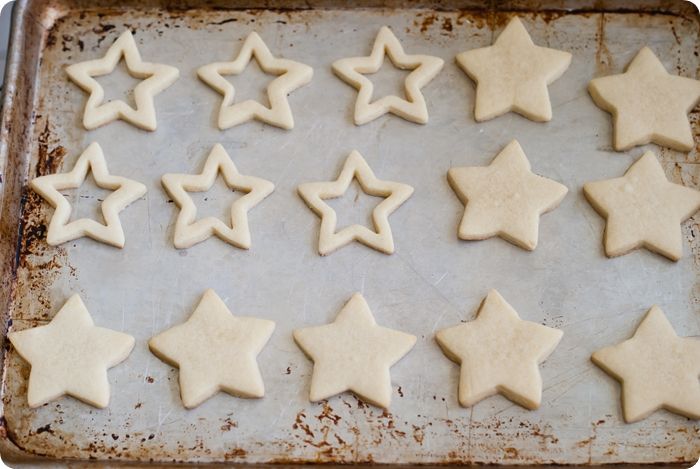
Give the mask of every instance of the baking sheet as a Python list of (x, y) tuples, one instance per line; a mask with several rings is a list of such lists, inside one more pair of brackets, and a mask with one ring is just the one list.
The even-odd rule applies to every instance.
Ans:
[[(555, 117), (549, 124), (533, 123), (512, 113), (481, 124), (473, 121), (474, 86), (453, 61), (459, 51), (490, 45), (512, 14), (416, 9), (302, 10), (64, 10), (56, 6), (41, 58), (28, 177), (70, 169), (83, 149), (94, 140), (102, 145), (111, 172), (146, 183), (148, 194), (121, 213), (127, 246), (120, 251), (84, 238), (54, 249), (45, 244), (45, 225), (53, 211), (32, 192), (25, 192), (16, 275), (9, 313), (15, 330), (47, 322), (73, 292), (79, 292), (98, 325), (134, 334), (138, 343), (129, 359), (109, 372), (112, 394), (109, 408), (99, 411), (67, 397), (30, 411), (25, 403), (29, 366), (10, 349), (4, 360), (3, 412), (8, 439), (25, 453), (60, 458), (141, 461), (235, 462), (542, 463), (691, 462), (700, 454), (699, 424), (663, 411), (635, 424), (622, 423), (618, 384), (589, 362), (590, 352), (629, 337), (651, 304), (660, 304), (680, 335), (700, 336), (697, 217), (684, 225), (685, 255), (677, 264), (642, 250), (617, 259), (606, 259), (601, 242), (604, 222), (585, 201), (580, 188), (587, 181), (618, 176), (648, 148), (658, 153), (671, 180), (700, 187), (696, 150), (687, 155), (649, 145), (623, 153), (612, 152), (610, 117), (591, 102), (585, 86), (592, 77), (620, 72), (642, 46), (648, 44), (671, 72), (694, 77), (698, 68), (696, 18), (673, 14), (524, 12), (520, 14), (535, 43), (572, 52), (574, 60), (566, 73), (549, 87)], [(543, 405), (530, 412), (501, 397), (492, 397), (467, 410), (457, 405), (458, 366), (444, 357), (433, 339), (434, 331), (472, 318), (479, 303), (490, 288), (497, 288), (524, 318), (565, 330), (562, 342), (541, 368), (544, 382)], [(278, 327), (258, 360), (267, 391), (264, 400), (243, 400), (221, 393), (194, 410), (184, 410), (178, 395), (177, 372), (147, 351), (149, 337), (187, 319), (205, 289), (214, 288), (234, 314), (273, 319)], [(315, 405), (307, 402), (312, 364), (292, 342), (293, 328), (328, 323), (356, 290), (364, 294), (379, 324), (418, 335), (415, 349), (392, 369), (393, 401), (390, 411), (381, 411), (345, 394)], [(451, 166), (485, 165), (514, 137), (520, 141), (536, 172), (564, 183), (571, 190), (559, 208), (541, 218), (539, 247), (529, 253), (498, 239), (462, 242), (455, 236), (463, 208), (445, 180)], [(274, 181), (277, 190), (249, 213), (254, 246), (245, 252), (215, 239), (178, 252), (171, 241), (176, 209), (158, 183), (164, 172), (198, 172), (213, 144), (222, 143), (242, 172)], [(334, 180), (350, 150), (359, 149), (379, 178), (409, 183), (416, 189), (411, 199), (390, 217), (397, 253), (387, 256), (355, 243), (325, 258), (316, 253), (319, 220), (295, 193), (300, 182)], [(289, 132), (254, 122), (219, 132), (214, 121), (221, 96), (196, 79), (197, 66), (234, 58), (247, 33), (256, 30), (275, 54), (314, 66), (314, 81), (289, 96), (297, 126)], [(80, 123), (86, 95), (66, 78), (64, 65), (101, 56), (125, 27), (134, 30), (143, 59), (178, 66), (181, 78), (156, 98), (159, 130), (147, 133), (120, 121), (88, 133)], [(351, 123), (356, 91), (331, 74), (330, 63), (339, 58), (368, 54), (380, 26), (390, 25), (408, 52), (438, 55), (446, 61), (443, 71), (424, 89), (431, 121), (423, 127), (389, 115), (358, 128)], [(353, 190), (334, 204), (342, 221), (365, 220), (372, 201)], [(80, 214), (91, 214), (97, 201), (91, 192), (65, 192)], [(196, 198), (204, 213), (220, 214), (228, 200), (224, 190), (207, 199)], [(381, 90), (391, 90), (396, 74), (377, 74)], [(123, 85), (122, 79), (104, 77), (103, 85)]]

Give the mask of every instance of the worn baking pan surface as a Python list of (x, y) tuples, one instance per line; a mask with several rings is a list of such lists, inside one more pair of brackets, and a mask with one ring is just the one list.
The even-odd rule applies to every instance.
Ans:
[[(546, 463), (689, 462), (700, 455), (700, 428), (696, 422), (662, 411), (634, 425), (622, 423), (618, 384), (590, 363), (590, 352), (630, 337), (646, 309), (659, 303), (681, 335), (700, 336), (697, 217), (684, 225), (685, 255), (677, 264), (642, 250), (614, 260), (604, 257), (601, 241), (604, 222), (582, 198), (583, 182), (619, 176), (646, 149), (657, 151), (671, 180), (698, 188), (700, 181), (696, 150), (686, 155), (651, 146), (622, 153), (612, 152), (610, 116), (594, 106), (585, 89), (590, 78), (620, 72), (642, 46), (649, 44), (670, 72), (694, 77), (698, 68), (698, 21), (693, 12), (519, 12), (535, 43), (572, 52), (572, 67), (550, 87), (554, 117), (549, 124), (532, 123), (512, 113), (482, 124), (473, 121), (474, 86), (453, 61), (458, 52), (490, 44), (513, 13), (414, 9), (308, 10), (143, 9), (84, 8), (58, 3), (19, 5), (40, 54), (27, 54), (15, 81), (16, 100), (30, 99), (26, 117), (5, 130), (12, 146), (4, 188), (3, 253), (16, 272), (4, 286), (13, 330), (46, 323), (72, 293), (79, 292), (98, 325), (134, 334), (138, 344), (129, 359), (109, 372), (112, 394), (109, 408), (99, 411), (67, 397), (32, 410), (25, 403), (29, 366), (6, 347), (2, 393), (6, 442), (24, 454), (58, 458), (141, 461), (239, 462)], [(542, 367), (544, 391), (542, 408), (530, 412), (498, 396), (465, 410), (456, 403), (458, 367), (443, 356), (433, 339), (434, 331), (472, 318), (478, 304), (490, 288), (497, 288), (525, 318), (565, 330), (563, 341)], [(267, 391), (263, 400), (244, 400), (221, 393), (193, 410), (184, 409), (178, 396), (177, 371), (150, 355), (146, 344), (149, 337), (186, 319), (206, 288), (214, 288), (235, 314), (273, 319), (278, 328), (258, 359)], [(292, 341), (292, 328), (331, 322), (344, 302), (356, 291), (362, 291), (380, 324), (418, 335), (417, 347), (391, 370), (394, 389), (391, 411), (378, 410), (347, 393), (317, 404), (307, 402), (312, 365)], [(564, 183), (571, 190), (559, 208), (541, 219), (539, 247), (529, 253), (498, 239), (460, 243), (455, 234), (463, 208), (444, 179), (450, 166), (485, 165), (514, 137), (520, 141), (536, 172)], [(186, 250), (174, 250), (171, 239), (176, 209), (158, 183), (164, 172), (198, 172), (213, 144), (222, 143), (242, 172), (274, 181), (277, 190), (250, 213), (253, 247), (247, 252), (213, 239)], [(122, 251), (83, 238), (53, 249), (45, 243), (46, 224), (53, 210), (24, 185), (32, 177), (70, 169), (83, 149), (95, 140), (103, 146), (111, 172), (146, 183), (149, 193), (120, 214), (127, 240)], [(416, 194), (390, 218), (397, 250), (389, 257), (355, 243), (325, 258), (316, 254), (318, 220), (295, 193), (298, 183), (334, 179), (348, 153), (355, 148), (363, 154), (378, 177), (412, 184)], [(216, 113), (221, 97), (195, 78), (197, 66), (233, 58), (248, 32), (257, 31), (275, 54), (314, 66), (314, 81), (289, 96), (297, 126), (289, 132), (252, 122), (223, 132), (216, 129)], [(80, 123), (86, 95), (66, 78), (65, 65), (101, 56), (125, 27), (134, 31), (143, 59), (179, 67), (181, 79), (157, 97), (158, 130), (151, 134), (119, 121), (88, 133)], [(379, 27), (389, 24), (409, 52), (441, 56), (447, 62), (441, 74), (424, 89), (431, 121), (423, 127), (388, 115), (359, 128), (351, 123), (355, 91), (331, 74), (330, 63), (339, 58), (367, 54)], [(344, 225), (349, 213), (366, 214), (373, 201), (354, 189), (334, 204)], [(100, 194), (88, 189), (66, 193), (80, 216), (93, 216)], [(196, 199), (202, 214), (222, 214), (230, 195), (222, 190)], [(107, 90), (128, 87), (129, 81), (120, 73), (99, 79)], [(380, 73), (375, 78), (379, 93), (390, 92), (399, 75)], [(256, 90), (243, 79), (233, 79), (243, 94)]]

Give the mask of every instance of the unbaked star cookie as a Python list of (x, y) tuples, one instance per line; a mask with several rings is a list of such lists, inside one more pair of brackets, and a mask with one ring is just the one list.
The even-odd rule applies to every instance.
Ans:
[(472, 50), (457, 54), (456, 61), (477, 85), (474, 114), (477, 121), (485, 121), (512, 111), (534, 121), (549, 121), (552, 117), (552, 110), (547, 86), (560, 77), (570, 65), (572, 55), (567, 52), (536, 46), (520, 20), (515, 16), (498, 37), (492, 46)]
[(355, 293), (342, 309), (333, 323), (327, 325), (294, 330), (294, 338), (298, 345), (314, 363), (310, 394), (310, 401), (314, 402), (325, 399), (346, 391), (352, 391), (366, 401), (379, 407), (388, 408), (390, 404), (392, 388), (391, 383), (390, 368), (412, 349), (416, 341), (415, 336), (383, 327), (377, 325), (367, 303), (361, 294)]
[(480, 306), (476, 320), (438, 331), (436, 340), (448, 358), (461, 365), (459, 385), (459, 401), (462, 406), (469, 407), (490, 396), (500, 393), (512, 401), (528, 409), (535, 409), (540, 406), (542, 390), (542, 382), (538, 367), (555, 349), (563, 335), (563, 331), (520, 319), (517, 313), (502, 297), (496, 290), (491, 290)]
[(582, 187), (586, 198), (600, 215), (606, 218), (606, 225), (604, 239), (605, 252), (610, 257), (623, 255), (642, 246), (677, 262), (682, 256), (683, 249), (682, 244), (681, 224), (700, 208), (700, 191), (669, 182), (660, 163), (652, 152), (647, 152), (627, 170), (623, 177), (587, 183)]
[(657, 410), (664, 409), (694, 419), (700, 419), (700, 339), (678, 337), (661, 309), (654, 305), (648, 312), (632, 337), (617, 345), (604, 348), (593, 353), (591, 357), (592, 361), (622, 384), (622, 401), (623, 415), (626, 422), (631, 423), (645, 418)]
[(621, 151), (652, 142), (681, 151), (690, 151), (694, 144), (693, 135), (687, 114), (693, 109), (700, 99), (700, 81), (693, 79), (669, 74), (659, 60), (648, 47), (643, 47), (627, 68), (625, 73), (592, 79), (587, 88), (596, 104), (613, 115), (614, 133), (614, 149)]
[(110, 393), (107, 371), (127, 358), (135, 344), (134, 338), (126, 334), (95, 326), (91, 317), (79, 295), (75, 294), (68, 299), (49, 324), (25, 330), (9, 332), (8, 338), (21, 357), (31, 364), (27, 395), (29, 407), (35, 408), (64, 395), (68, 395), (99, 408), (108, 406)]
[(449, 169), (447, 176), (449, 183), (465, 206), (464, 214), (459, 227), (458, 237), (465, 240), (481, 240), (497, 236), (525, 249), (533, 250), (537, 247), (539, 220), (540, 215), (557, 207), (568, 191), (562, 184), (532, 173), (530, 164), (518, 142), (514, 140), (510, 143), (497, 155), (488, 167), (461, 167)]
[(224, 303), (213, 290), (209, 289), (204, 294), (195, 310), (187, 321), (151, 338), (149, 342), (149, 348), (156, 356), (179, 369), (180, 394), (185, 407), (194, 408), (218, 392), (223, 391), (235, 396), (254, 398), (264, 397), (264, 384), (257, 365), (256, 358), (271, 336), (276, 325), (272, 321), (254, 318), (233, 316)]

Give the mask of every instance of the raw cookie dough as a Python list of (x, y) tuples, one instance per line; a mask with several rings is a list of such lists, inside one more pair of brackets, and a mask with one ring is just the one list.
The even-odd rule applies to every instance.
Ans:
[(638, 327), (633, 337), (617, 345), (604, 348), (593, 353), (591, 357), (593, 362), (622, 384), (622, 404), (624, 420), (629, 423), (639, 421), (662, 408), (693, 419), (700, 419), (700, 341), (696, 338), (686, 338), (678, 337), (661, 309), (657, 306), (653, 306)]
[[(428, 123), (428, 112), (426, 103), (420, 89), (432, 80), (440, 71), (444, 65), (444, 61), (437, 57), (425, 55), (407, 55), (397, 38), (387, 26), (383, 26), (378, 33), (370, 55), (365, 57), (358, 57), (346, 58), (335, 61), (332, 67), (337, 76), (358, 90), (354, 113), (354, 123), (359, 126), (369, 122), (387, 113), (392, 113), (412, 122), (423, 124)], [(364, 74), (376, 73), (382, 66), (386, 53), (394, 66), (404, 70), (412, 70), (405, 80), (405, 88), (406, 100), (394, 95), (384, 96), (372, 102), (373, 84)]]
[(542, 122), (552, 120), (552, 110), (547, 87), (564, 73), (569, 67), (572, 57), (570, 53), (535, 45), (519, 18), (514, 17), (498, 37), (492, 46), (472, 50), (460, 53), (456, 57), (457, 62), (476, 84), (476, 99), (474, 113), (476, 121), (485, 121), (509, 112), (513, 111), (533, 121)]
[[(68, 66), (66, 71), (70, 79), (90, 94), (84, 110), (83, 123), (86, 129), (91, 130), (119, 119), (124, 120), (142, 129), (152, 131), (156, 129), (156, 116), (154, 104), (154, 96), (173, 84), (179, 76), (179, 69), (167, 65), (143, 62), (131, 32), (127, 28), (108, 50), (103, 58), (82, 62)], [(123, 56), (129, 74), (136, 78), (144, 79), (133, 90), (136, 110), (121, 100), (113, 100), (103, 104), (104, 96), (104, 89), (93, 77), (105, 75), (112, 72)]]
[[(240, 174), (224, 148), (220, 144), (216, 144), (211, 151), (200, 174), (165, 174), (161, 181), (166, 191), (173, 199), (180, 209), (174, 229), (174, 246), (179, 249), (188, 248), (215, 235), (226, 242), (242, 249), (249, 249), (251, 245), (251, 236), (249, 228), (247, 212), (274, 191), (273, 183), (260, 178)], [(196, 221), (197, 208), (187, 192), (200, 192), (210, 190), (220, 171), (228, 187), (246, 193), (231, 204), (231, 224), (228, 225), (215, 217), (209, 217)]]
[(223, 391), (235, 396), (254, 398), (264, 397), (264, 385), (255, 359), (272, 335), (275, 325), (272, 321), (254, 318), (233, 316), (226, 306), (213, 290), (209, 289), (204, 294), (195, 310), (186, 322), (165, 331), (150, 339), (149, 348), (154, 354), (167, 363), (179, 368), (179, 380), (181, 397), (185, 408), (194, 408), (218, 392)]
[(326, 325), (295, 330), (293, 336), (298, 345), (314, 363), (310, 389), (310, 400), (314, 402), (325, 399), (346, 391), (352, 391), (364, 400), (379, 407), (389, 408), (392, 390), (390, 368), (412, 349), (416, 341), (416, 336), (383, 327), (377, 325), (367, 303), (361, 294), (356, 292), (344, 306), (333, 323)]
[(15, 332), (8, 332), (8, 338), (21, 357), (31, 364), (27, 395), (29, 407), (35, 408), (64, 395), (69, 395), (93, 406), (103, 408), (108, 405), (110, 394), (107, 370), (125, 360), (131, 352), (135, 343), (134, 338), (126, 334), (95, 326), (91, 317), (79, 295), (75, 294), (68, 299), (49, 324)]
[(445, 354), (452, 360), (461, 365), (459, 385), (459, 403), (466, 408), (490, 396), (500, 393), (512, 401), (528, 409), (536, 409), (541, 405), (542, 381), (538, 367), (553, 351), (563, 336), (563, 331), (520, 319), (517, 313), (502, 297), (496, 290), (491, 290), (480, 306), (476, 320), (438, 331), (435, 338)]
[[(219, 110), (218, 125), (221, 130), (229, 128), (254, 119), (288, 130), (294, 128), (294, 120), (287, 96), (291, 92), (309, 83), (313, 75), (313, 69), (309, 66), (292, 60), (275, 58), (257, 33), (251, 32), (246, 39), (236, 58), (230, 62), (216, 62), (200, 67), (197, 72), (199, 78), (224, 96)], [(253, 57), (265, 73), (278, 75), (267, 87), (270, 108), (254, 100), (248, 100), (234, 104), (235, 88), (224, 75), (237, 75), (243, 72)]]
[(464, 215), (459, 226), (458, 237), (465, 240), (481, 240), (497, 236), (525, 249), (533, 250), (537, 247), (539, 220), (540, 215), (557, 207), (568, 191), (566, 187), (555, 181), (533, 174), (528, 160), (518, 142), (514, 139), (497, 155), (488, 167), (461, 167), (448, 169), (447, 179), (449, 183), (465, 206)]
[(694, 145), (693, 134), (687, 114), (693, 109), (700, 99), (700, 81), (669, 74), (663, 65), (648, 47), (643, 47), (626, 69), (625, 73), (593, 79), (587, 89), (598, 106), (613, 115), (614, 133), (614, 149), (620, 151), (626, 150), (638, 145), (643, 145), (651, 142), (681, 151), (690, 151)]
[(681, 259), (683, 250), (682, 243), (681, 223), (693, 215), (700, 207), (700, 191), (669, 182), (659, 162), (652, 152), (647, 152), (627, 170), (623, 177), (587, 183), (582, 188), (587, 199), (597, 212), (607, 220), (604, 237), (605, 253), (610, 257), (623, 255), (638, 248), (643, 247), (675, 261)]
[[(146, 193), (146, 187), (141, 183), (122, 177), (109, 174), (103, 152), (98, 143), (92, 143), (84, 150), (71, 172), (40, 176), (30, 181), (30, 187), (39, 194), (56, 209), (50, 222), (47, 234), (47, 243), (53, 246), (85, 236), (122, 249), (125, 243), (125, 237), (119, 217), (119, 212)], [(114, 190), (103, 201), (101, 206), (104, 223), (84, 218), (70, 222), (72, 206), (59, 191), (67, 189), (75, 189), (81, 186), (87, 175), (90, 170), (96, 183), (100, 188)]]
[[(321, 219), (321, 226), (319, 232), (319, 254), (324, 256), (355, 240), (386, 254), (392, 254), (394, 250), (393, 236), (387, 217), (407, 200), (413, 194), (413, 188), (405, 184), (377, 179), (367, 163), (358, 151), (354, 150), (349, 155), (337, 180), (329, 182), (318, 182), (301, 184), (298, 188), (298, 193), (306, 203)], [(355, 177), (363, 191), (373, 196), (386, 198), (373, 209), (372, 216), (375, 232), (364, 226), (355, 224), (336, 232), (337, 216), (334, 210), (322, 200), (338, 197), (344, 194)]]

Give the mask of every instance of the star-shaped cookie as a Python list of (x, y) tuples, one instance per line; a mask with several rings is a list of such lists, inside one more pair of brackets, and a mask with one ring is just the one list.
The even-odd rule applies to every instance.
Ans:
[(328, 398), (346, 391), (352, 391), (364, 400), (379, 407), (388, 408), (390, 404), (392, 388), (391, 383), (390, 368), (412, 349), (416, 341), (416, 336), (383, 327), (377, 325), (367, 303), (361, 294), (356, 292), (344, 306), (333, 323), (326, 325), (295, 330), (293, 334), (297, 344), (314, 363), (310, 389), (310, 400), (314, 402)]
[(622, 383), (622, 404), (624, 420), (629, 423), (641, 420), (661, 408), (694, 419), (700, 419), (700, 339), (678, 337), (661, 309), (654, 305), (648, 312), (632, 337), (617, 345), (604, 348), (593, 353), (591, 358), (594, 363)]
[[(41, 176), (32, 180), (29, 186), (55, 208), (47, 233), (47, 244), (58, 245), (85, 236), (122, 249), (125, 243), (125, 237), (119, 217), (119, 212), (146, 193), (146, 187), (141, 183), (122, 177), (109, 174), (106, 162), (101, 147), (96, 142), (89, 145), (81, 155), (70, 172)], [(114, 191), (100, 204), (105, 225), (95, 220), (84, 218), (69, 222), (72, 210), (71, 205), (59, 191), (67, 189), (75, 189), (81, 186), (90, 170), (97, 185), (102, 188)]]
[[(220, 144), (216, 144), (211, 151), (200, 174), (165, 174), (162, 178), (162, 183), (166, 191), (173, 199), (180, 209), (176, 222), (174, 233), (174, 246), (179, 249), (188, 248), (215, 235), (226, 242), (242, 249), (249, 249), (251, 245), (251, 236), (248, 221), (247, 212), (274, 191), (273, 183), (260, 178), (240, 174), (224, 148)], [(246, 193), (231, 204), (231, 224), (228, 225), (216, 217), (208, 217), (196, 221), (197, 208), (187, 192), (200, 192), (209, 190), (220, 172), (229, 188)]]
[(35, 408), (64, 395), (71, 396), (98, 408), (103, 408), (108, 405), (110, 393), (107, 371), (127, 358), (134, 346), (134, 338), (126, 334), (95, 326), (91, 317), (79, 295), (75, 294), (68, 299), (49, 324), (25, 330), (9, 332), (8, 338), (21, 357), (31, 364), (27, 395), (29, 407)]
[[(130, 30), (125, 30), (109, 49), (103, 58), (82, 62), (68, 66), (66, 71), (70, 79), (90, 94), (84, 110), (83, 123), (86, 129), (91, 130), (121, 118), (142, 129), (152, 131), (156, 129), (156, 114), (154, 104), (154, 96), (173, 84), (179, 76), (178, 69), (168, 65), (143, 62)], [(133, 90), (135, 109), (119, 99), (104, 103), (104, 88), (93, 78), (111, 73), (123, 57), (130, 74), (135, 78), (143, 79)]]
[(528, 409), (536, 409), (541, 405), (542, 381), (538, 367), (553, 351), (563, 336), (563, 331), (520, 319), (517, 313), (496, 290), (491, 290), (480, 306), (476, 320), (438, 331), (435, 338), (445, 354), (452, 360), (461, 365), (459, 385), (459, 403), (466, 408), (490, 396), (500, 393), (512, 401)]
[(448, 169), (447, 180), (465, 206), (464, 214), (459, 227), (458, 237), (465, 240), (480, 240), (498, 236), (516, 245), (528, 250), (533, 250), (537, 247), (539, 221), (540, 215), (557, 207), (568, 191), (566, 187), (555, 181), (533, 174), (528, 160), (518, 142), (514, 140), (510, 143), (497, 155), (488, 167), (461, 167)]
[(621, 151), (652, 142), (681, 151), (690, 151), (694, 146), (693, 134), (688, 118), (688, 114), (700, 100), (700, 81), (669, 74), (650, 48), (643, 47), (626, 69), (625, 73), (593, 79), (589, 84), (588, 89), (595, 103), (613, 116), (615, 150)]
[(195, 310), (186, 322), (165, 331), (150, 339), (149, 348), (154, 354), (167, 363), (179, 368), (179, 380), (181, 397), (185, 408), (194, 408), (221, 390), (235, 396), (251, 398), (259, 398), (264, 396), (264, 384), (258, 368), (256, 358), (272, 335), (275, 325), (272, 321), (248, 317), (234, 317), (224, 303), (210, 288), (204, 294)]
[(583, 186), (584, 195), (597, 212), (606, 219), (604, 239), (605, 253), (610, 257), (620, 256), (638, 248), (643, 247), (675, 261), (679, 260), (683, 254), (681, 224), (700, 208), (700, 191), (669, 182), (655, 155), (651, 152), (645, 152), (627, 171), (623, 177), (587, 183)]
[(533, 121), (542, 122), (552, 120), (552, 110), (548, 90), (548, 86), (562, 75), (569, 67), (572, 57), (570, 53), (535, 45), (519, 18), (514, 17), (498, 37), (492, 46), (462, 52), (456, 56), (457, 63), (476, 84), (476, 99), (474, 113), (476, 121), (485, 121), (509, 112), (513, 111)]
[[(218, 118), (218, 127), (223, 130), (253, 119), (257, 119), (268, 124), (285, 129), (292, 129), (295, 124), (287, 96), (291, 92), (309, 83), (313, 75), (313, 70), (310, 66), (291, 60), (274, 57), (266, 45), (257, 33), (251, 32), (246, 39), (236, 58), (230, 62), (216, 62), (200, 67), (197, 72), (199, 78), (223, 95)], [(267, 91), (270, 107), (253, 100), (248, 100), (234, 104), (235, 88), (225, 77), (225, 75), (237, 75), (243, 72), (252, 58), (256, 60), (264, 72), (278, 76), (268, 86)]]
[[(371, 54), (365, 57), (358, 57), (346, 58), (335, 61), (332, 66), (333, 71), (343, 80), (358, 90), (354, 113), (354, 121), (356, 125), (363, 125), (387, 113), (392, 113), (412, 122), (423, 124), (428, 123), (428, 112), (426, 103), (420, 89), (432, 80), (440, 71), (444, 65), (444, 61), (437, 57), (425, 55), (409, 55), (405, 53), (398, 39), (388, 27), (383, 26), (376, 37)], [(376, 73), (381, 67), (386, 53), (393, 65), (404, 70), (412, 70), (405, 80), (405, 90), (406, 100), (395, 95), (383, 96), (372, 103), (373, 83), (362, 74)]]
[[(298, 193), (306, 203), (321, 219), (321, 226), (319, 232), (319, 254), (324, 256), (355, 240), (386, 254), (394, 253), (394, 245), (392, 233), (387, 217), (407, 200), (413, 192), (413, 188), (405, 184), (377, 179), (367, 163), (358, 151), (352, 151), (346, 160), (341, 172), (335, 181), (306, 183), (298, 186)], [(340, 196), (345, 193), (355, 177), (363, 191), (371, 196), (386, 197), (373, 209), (372, 216), (375, 231), (361, 225), (354, 224), (336, 232), (337, 218), (336, 212), (323, 200)]]

